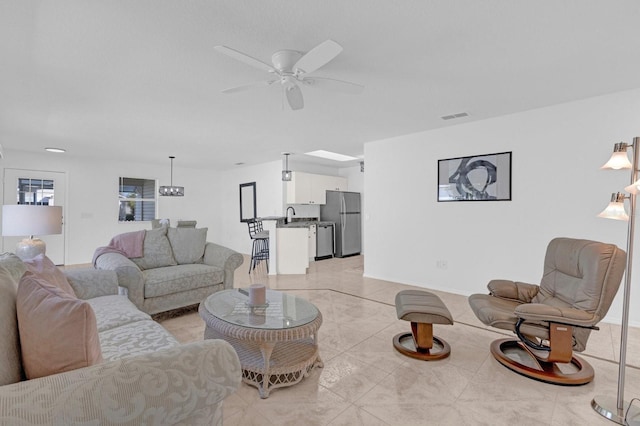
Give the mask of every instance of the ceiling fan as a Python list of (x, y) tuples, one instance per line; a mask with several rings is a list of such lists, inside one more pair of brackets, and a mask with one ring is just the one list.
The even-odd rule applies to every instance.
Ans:
[(270, 86), (276, 82), (280, 83), (288, 103), (292, 110), (298, 110), (304, 108), (304, 102), (300, 85), (323, 88), (351, 94), (360, 94), (365, 87), (355, 83), (330, 78), (310, 76), (309, 75), (335, 58), (344, 49), (338, 43), (329, 39), (318, 45), (305, 54), (292, 50), (278, 50), (271, 56), (272, 66), (246, 54), (225, 46), (214, 46), (217, 51), (244, 63), (273, 74), (273, 78), (266, 80), (247, 84), (223, 90), (222, 93), (230, 94), (258, 87)]

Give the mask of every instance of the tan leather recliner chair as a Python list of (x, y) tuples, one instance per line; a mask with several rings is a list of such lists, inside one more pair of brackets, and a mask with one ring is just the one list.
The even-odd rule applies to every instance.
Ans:
[(626, 265), (626, 253), (614, 245), (594, 241), (566, 238), (555, 238), (549, 243), (545, 257), (543, 277), (540, 285), (504, 280), (493, 280), (488, 283), (489, 295), (477, 294), (469, 296), (469, 302), (475, 314), (484, 324), (515, 332), (520, 339), (501, 339), (491, 343), (491, 353), (504, 366), (523, 375), (546, 382), (565, 385), (579, 385), (589, 383), (594, 377), (594, 370), (587, 362), (572, 353), (584, 351), (591, 331), (606, 314), (618, 290)]

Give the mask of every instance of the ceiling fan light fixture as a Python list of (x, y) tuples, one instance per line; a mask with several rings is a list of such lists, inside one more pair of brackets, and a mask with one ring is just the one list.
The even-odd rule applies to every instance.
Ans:
[(364, 86), (358, 84), (340, 80), (322, 77), (312, 77), (308, 75), (330, 62), (343, 51), (342, 47), (334, 41), (329, 39), (321, 43), (306, 53), (293, 50), (281, 50), (274, 52), (271, 58), (272, 65), (226, 46), (214, 46), (215, 50), (236, 60), (267, 72), (278, 79), (256, 82), (222, 90), (226, 94), (230, 94), (259, 87), (266, 87), (278, 81), (283, 88), (283, 101), (286, 100), (292, 110), (298, 110), (304, 107), (303, 95), (299, 84), (350, 94), (357, 94), (362, 93)]
[(184, 187), (180, 186), (173, 186), (173, 164), (174, 156), (169, 156), (171, 163), (171, 167), (170, 186), (160, 186), (159, 191), (160, 196), (184, 196)]

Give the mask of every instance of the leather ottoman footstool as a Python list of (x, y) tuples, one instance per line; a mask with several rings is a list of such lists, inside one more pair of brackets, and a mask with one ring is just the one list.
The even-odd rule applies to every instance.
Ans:
[(427, 361), (443, 359), (450, 355), (450, 347), (447, 342), (433, 335), (433, 324), (444, 324), (453, 325), (453, 320), (451, 314), (440, 298), (434, 294), (426, 291), (416, 290), (404, 290), (396, 294), (395, 302), (398, 319), (406, 320), (411, 322), (411, 333), (400, 333), (393, 338), (393, 343), (396, 350), (407, 356)]

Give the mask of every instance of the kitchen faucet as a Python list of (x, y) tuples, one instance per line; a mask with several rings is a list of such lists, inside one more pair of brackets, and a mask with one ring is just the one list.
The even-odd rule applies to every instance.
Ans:
[[(286, 224), (290, 223), (292, 220), (292, 216), (295, 215), (295, 210), (293, 207), (289, 206), (286, 210), (286, 214), (285, 223)], [(292, 212), (291, 218), (289, 215), (289, 210), (293, 211)]]

